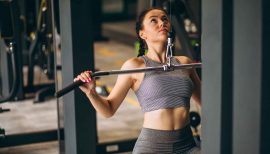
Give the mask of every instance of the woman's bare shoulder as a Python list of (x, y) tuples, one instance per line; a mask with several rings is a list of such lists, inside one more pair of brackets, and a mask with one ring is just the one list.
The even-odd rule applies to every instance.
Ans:
[(122, 69), (128, 69), (141, 68), (145, 66), (144, 61), (142, 58), (138, 57), (133, 57), (135, 58), (131, 58), (124, 62), (124, 63), (121, 68)]
[(185, 56), (175, 56), (175, 58), (183, 64), (187, 64), (192, 63), (192, 61), (189, 57)]

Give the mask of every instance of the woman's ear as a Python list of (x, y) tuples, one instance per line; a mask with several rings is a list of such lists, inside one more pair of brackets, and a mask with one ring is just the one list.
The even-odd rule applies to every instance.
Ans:
[(139, 32), (140, 37), (145, 40), (147, 37), (146, 37), (144, 32), (141, 30)]

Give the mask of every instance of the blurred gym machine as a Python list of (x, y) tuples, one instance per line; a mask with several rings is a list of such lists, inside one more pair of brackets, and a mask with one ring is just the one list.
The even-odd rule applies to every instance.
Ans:
[(19, 13), (18, 5), (14, 1), (8, 0), (2, 0), (0, 3), (0, 35), (1, 33), (0, 42), (1, 63), (0, 74), (1, 72), (0, 78), (0, 82), (1, 92), (0, 103), (7, 102), (5, 101), (19, 100), (24, 98), (23, 89), (22, 63), (22, 58), (21, 60), (22, 55), (21, 51), (22, 49), (21, 42), (21, 26), (18, 11)]
[[(56, 28), (60, 34), (59, 13), (59, 0), (42, 0), (38, 1), (34, 0), (0, 0), (0, 32), (1, 36), (0, 41), (1, 65), (0, 86), (0, 91), (3, 96), (1, 96), (1, 103), (8, 101), (24, 99), (28, 93), (34, 93), (45, 88), (45, 92), (41, 91), (43, 99), (44, 98), (52, 93), (51, 89), (54, 83), (45, 85), (36, 85), (33, 83), (34, 75), (34, 66), (37, 65), (46, 73), (47, 77), (53, 79), (55, 70), (52, 67), (60, 69), (60, 66), (54, 66), (53, 59), (57, 56), (53, 56), (47, 52), (54, 52), (52, 45), (52, 34), (49, 32), (54, 32)], [(6, 130), (0, 127), (0, 148), (20, 145), (50, 141), (55, 141), (63, 137), (63, 128), (52, 130), (45, 130), (34, 132), (14, 134), (6, 134)], [(94, 41), (100, 40), (101, 36), (101, 19), (95, 19), (94, 24), (89, 28), (93, 28), (94, 35), (92, 35)], [(28, 80), (24, 87), (23, 84), (23, 78), (22, 67), (30, 68), (30, 73), (28, 72), (29, 77), (26, 77)], [(91, 5), (93, 13), (95, 12), (96, 17), (101, 17), (101, 6)], [(102, 95), (107, 95), (107, 91), (103, 90), (106, 88), (102, 86), (97, 89)], [(52, 23), (52, 14), (54, 14), (55, 20), (55, 29)], [(10, 110), (0, 108), (2, 113)], [(97, 0), (95, 4), (101, 4), (101, 2)], [(28, 56), (30, 52), (32, 56)], [(15, 54), (15, 58), (11, 57)], [(50, 91), (46, 93), (46, 89)]]
[[(8, 93), (5, 91), (10, 91), (13, 81), (16, 83), (14, 87), (15, 88), (14, 93), (8, 100), (20, 100), (25, 98), (26, 94), (36, 93), (34, 102), (41, 102), (48, 96), (53, 96), (55, 90), (54, 89), (54, 53), (52, 45), (52, 39), (51, 10), (50, 1), (45, 0), (37, 1), (32, 1), (32, 2), (21, 0), (22, 1), (14, 0), (5, 0), (1, 2), (1, 33), (2, 37), (1, 41), (1, 65), (2, 89), (1, 93)], [(34, 65), (38, 65), (49, 80), (51, 80), (50, 84), (42, 84), (34, 85)], [(14, 53), (14, 65), (17, 71), (11, 71), (15, 69), (10, 69), (13, 63), (11, 57), (6, 58), (5, 52), (6, 48), (16, 50)], [(23, 65), (28, 68), (27, 82), (24, 86), (23, 79), (25, 77), (23, 74)]]
[[(0, 104), (9, 101), (15, 101), (20, 100), (25, 98), (25, 94), (34, 90), (23, 86), (23, 73), (22, 71), (23, 65), (27, 65), (28, 61), (23, 61), (23, 59), (28, 59), (27, 54), (23, 54), (25, 49), (28, 50), (27, 45), (27, 34), (25, 34), (27, 26), (24, 14), (27, 9), (23, 6), (29, 1), (17, 0), (0, 0), (0, 35), (1, 33), (0, 42), (1, 63), (0, 88), (1, 95)], [(46, 141), (57, 140), (57, 130), (47, 130), (39, 132), (35, 132), (16, 134), (5, 134), (6, 130), (0, 127), (0, 147), (5, 147), (33, 143)], [(53, 63), (48, 60), (44, 60), (42, 64), (47, 64), (49, 61), (52, 66)], [(0, 113), (2, 112), (9, 111), (9, 109), (4, 109), (0, 108)], [(43, 41), (49, 43), (50, 35), (49, 38), (42, 40)], [(45, 12), (48, 8), (43, 8)], [(33, 15), (31, 19), (35, 18)]]
[[(30, 41), (29, 51), (28, 68), (28, 75), (27, 86), (28, 92), (35, 91), (35, 98), (34, 102), (40, 102), (44, 101), (47, 96), (53, 96), (55, 92), (55, 82), (49, 84), (45, 84), (35, 85), (33, 81), (35, 76), (34, 70), (34, 66), (37, 65), (41, 68), (48, 78), (50, 80), (54, 80), (55, 74), (54, 66), (54, 62), (56, 62), (55, 58), (55, 53), (53, 44), (53, 33), (56, 32), (60, 34), (59, 17), (59, 0), (55, 0), (51, 2), (51, 0), (42, 0), (38, 1), (34, 1), (36, 4), (36, 11), (30, 13), (37, 17), (36, 20), (37, 25), (32, 26), (35, 28), (33, 30), (28, 32), (28, 37)], [(101, 34), (101, 15), (102, 14), (98, 13), (95, 19), (94, 32), (94, 41), (106, 40)], [(92, 10), (94, 12), (101, 12), (101, 3), (99, 0)], [(52, 22), (52, 9), (54, 9), (54, 19), (55, 27), (53, 27)], [(61, 66), (56, 64), (56, 70), (61, 70)], [(28, 2), (26, 6), (30, 6), (32, 5)], [(62, 47), (58, 43), (58, 48)]]
[[(1, 60), (0, 71), (0, 103), (5, 103), (3, 102), (21, 99), (24, 97), (22, 91), (22, 76), (19, 74), (22, 73), (22, 62), (20, 58), (21, 57), (20, 48), (21, 50), (20, 29), (18, 15), (18, 6), (13, 1), (7, 0), (2, 0), (0, 3), (0, 56)], [(6, 137), (5, 130), (0, 125), (0, 141)], [(9, 109), (5, 109), (0, 106), (0, 113), (9, 111)]]
[[(36, 48), (37, 50), (44, 46), (40, 45), (43, 44), (48, 45), (47, 48), (48, 48), (50, 42), (51, 36), (46, 33), (53, 30), (48, 28), (48, 23), (50, 18), (48, 14), (50, 3), (51, 1), (46, 1), (46, 6), (44, 0), (40, 3), (34, 0), (30, 2), (29, 0), (24, 1), (22, 0), (0, 0), (0, 9), (1, 37), (0, 41), (1, 57), (1, 93), (10, 91), (9, 95), (5, 97), (1, 98), (1, 103), (6, 101), (24, 99), (26, 93), (33, 92), (48, 86), (46, 85), (37, 87), (30, 82), (29, 82), (32, 87), (27, 86), (23, 87), (23, 83), (22, 66), (26, 65), (28, 68), (29, 60), (33, 67), (33, 65), (39, 60), (34, 61), (29, 59), (28, 52), (29, 47)], [(39, 132), (35, 132), (16, 134), (4, 134), (7, 132), (0, 125), (0, 147), (5, 147), (41, 142), (48, 141), (57, 140), (58, 135), (58, 130), (44, 130)], [(47, 53), (31, 53), (36, 54), (34, 58), (40, 57), (40, 54), (44, 54), (42, 58), (43, 62), (42, 69), (47, 69), (49, 65), (45, 65), (49, 62), (51, 67), (49, 67), (51, 69), (53, 62), (51, 59), (46, 59)], [(37, 30), (36, 24), (36, 15), (39, 9), (40, 4), (42, 4), (42, 14), (40, 14), (41, 28)], [(31, 40), (29, 37), (29, 34), (34, 31), (38, 31), (40, 38)], [(47, 74), (53, 79), (53, 70), (49, 70), (52, 72), (47, 71)], [(3, 109), (0, 111), (8, 111), (8, 109)], [(27, 52), (22, 52), (24, 48)], [(13, 74), (9, 74), (9, 72), (14, 72)], [(45, 51), (46, 50), (41, 50), (37, 52)], [(14, 58), (12, 59), (12, 55), (15, 55)], [(42, 24), (43, 21), (47, 25)], [(36, 41), (36, 44), (32, 43)], [(59, 132), (62, 133), (61, 129)], [(59, 2), (57, 1), (52, 1), (54, 2)], [(12, 84), (7, 84), (10, 82)], [(7, 61), (8, 59), (12, 60)], [(22, 59), (24, 60), (22, 63)], [(10, 56), (7, 58), (5, 57)], [(30, 79), (31, 82), (31, 76)]]
[[(29, 49), (28, 70), (28, 75), (27, 86), (30, 91), (34, 90), (36, 92), (35, 94), (35, 98), (34, 102), (39, 102), (44, 101), (45, 97), (48, 96), (53, 96), (53, 95), (55, 91), (55, 83), (45, 84), (38, 86), (34, 86), (34, 81), (33, 81), (35, 76), (34, 71), (34, 67), (36, 64), (41, 68), (48, 78), (50, 80), (54, 80), (54, 51), (53, 42), (52, 35), (54, 28), (53, 30), (51, 18), (52, 14), (51, 9), (52, 9), (51, 5), (50, 0), (41, 0), (41, 1), (38, 8), (37, 15), (37, 23), (35, 31), (30, 33), (30, 40), (31, 40)], [(61, 69), (60, 65), (57, 69)]]

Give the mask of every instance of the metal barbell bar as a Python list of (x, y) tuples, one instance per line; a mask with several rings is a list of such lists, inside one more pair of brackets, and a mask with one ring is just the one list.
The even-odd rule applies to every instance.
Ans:
[[(102, 71), (95, 72), (91, 74), (91, 77), (98, 77), (102, 76), (115, 75), (125, 74), (136, 73), (146, 72), (153, 71), (158, 71), (165, 72), (172, 71), (178, 69), (185, 69), (200, 68), (202, 64), (203, 63), (192, 63), (190, 64), (172, 65), (164, 64), (166, 65), (155, 67), (150, 67), (133, 69), (121, 70)], [(80, 80), (74, 82), (61, 90), (57, 91), (55, 95), (58, 98), (62, 96), (71, 91), (77, 87), (84, 84), (85, 83)]]

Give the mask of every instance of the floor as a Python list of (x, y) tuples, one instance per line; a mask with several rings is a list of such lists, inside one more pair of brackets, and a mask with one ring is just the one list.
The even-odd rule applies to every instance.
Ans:
[[(29, 132), (34, 132), (55, 129), (57, 128), (57, 118), (56, 99), (50, 99), (42, 103), (33, 103), (33, 99), (29, 99), (18, 102), (10, 102), (1, 104), (1, 107), (10, 109), (10, 112), (2, 113), (0, 115), (0, 126), (6, 130), (6, 134), (15, 134)], [(133, 92), (129, 92), (126, 98), (113, 118), (106, 119), (97, 114), (98, 142), (100, 143), (104, 142), (134, 138), (138, 136), (142, 124), (143, 116), (136, 98)], [(104, 70), (119, 69), (126, 59), (137, 56), (133, 43), (124, 43), (120, 40), (114, 39), (110, 39), (109, 41), (101, 42), (97, 42), (94, 44), (95, 54), (95, 63), (97, 69)], [(16, 153), (25, 154), (58, 154), (59, 149), (57, 140), (51, 142), (41, 143), (5, 148), (0, 148), (0, 154), (18, 154)], [(103, 25), (105, 36), (110, 37), (110, 35), (114, 35), (117, 30), (126, 28), (130, 24), (134, 25), (134, 20), (116, 24), (111, 23)], [(116, 76), (111, 76), (109, 77), (100, 78), (98, 82), (99, 85), (106, 85), (109, 91), (111, 90), (115, 82)], [(41, 72), (39, 68), (35, 68), (35, 83), (43, 82), (46, 81), (46, 77)], [(125, 36), (130, 36), (130, 41), (133, 41), (135, 37), (132, 30), (126, 30)], [(192, 102), (191, 106), (191, 110), (200, 110)]]

